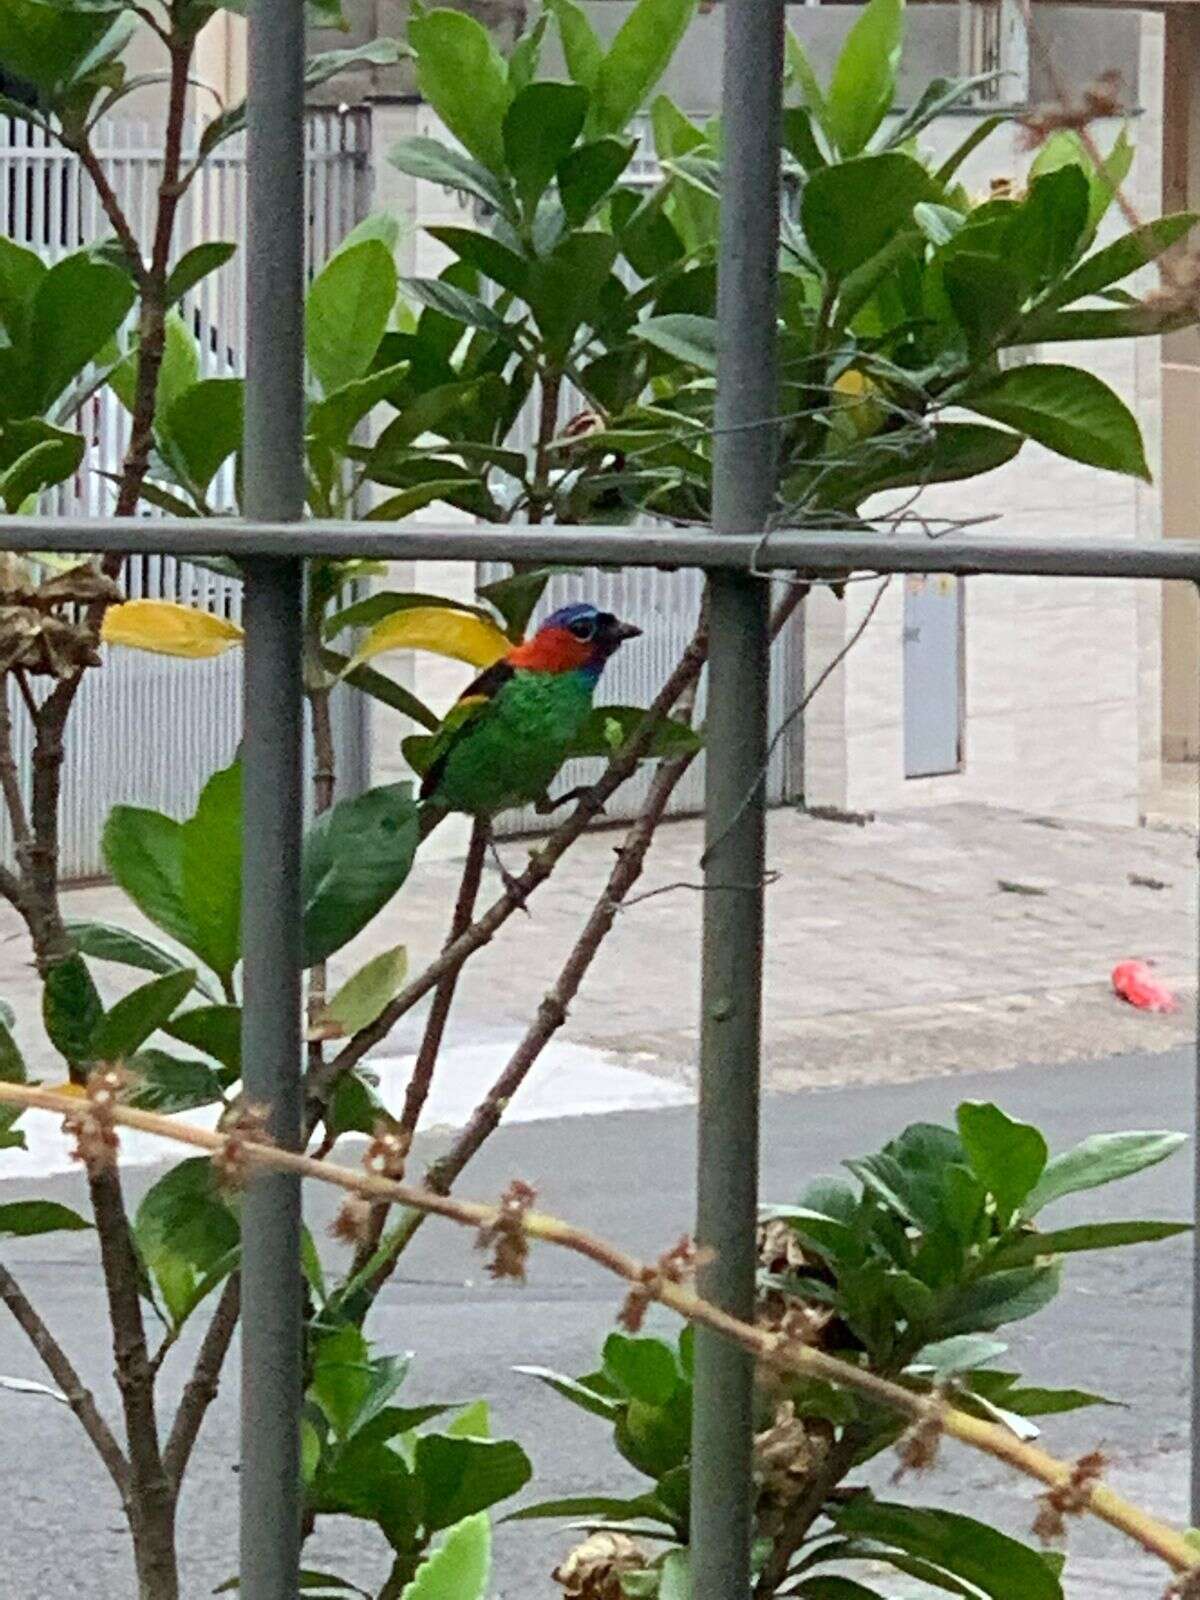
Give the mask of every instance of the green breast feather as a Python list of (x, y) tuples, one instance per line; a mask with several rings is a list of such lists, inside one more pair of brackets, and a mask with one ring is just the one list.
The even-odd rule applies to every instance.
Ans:
[(490, 816), (533, 801), (544, 795), (563, 763), (592, 706), (595, 679), (581, 672), (551, 673), (517, 670), (492, 698), (460, 702), (448, 718), (430, 757), (428, 797), (440, 810)]

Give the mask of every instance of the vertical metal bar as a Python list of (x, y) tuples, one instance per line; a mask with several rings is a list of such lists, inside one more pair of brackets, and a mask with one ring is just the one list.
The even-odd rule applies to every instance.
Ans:
[[(244, 956), (243, 1061), (246, 1098), (270, 1105), (273, 1137), (285, 1145), (298, 1146), (301, 1129), (301, 978), (299, 862), (302, 832), (302, 563), (258, 558), (246, 563), (245, 621), (243, 950)], [(250, 11), (248, 123), (247, 373), (245, 444), (246, 511), (250, 518), (299, 518), (303, 511), (304, 7), (293, 0), (254, 0)], [(241, 1592), (245, 1600), (295, 1600), (299, 1581), (301, 1501), (299, 1448), (302, 1366), (301, 1200), (298, 1179), (274, 1173), (253, 1179), (243, 1205)]]
[[(1200, 986), (1197, 988), (1197, 1024), (1195, 1048), (1195, 1128), (1193, 1145), (1194, 1177), (1193, 1200), (1193, 1219), (1195, 1226), (1193, 1250), (1192, 1308), (1190, 1366), (1191, 1376), (1190, 1437), (1190, 1522), (1192, 1527), (1200, 1526)], [(1198, 940), (1200, 940), (1200, 877), (1196, 889), (1197, 897)], [(1193, 584), (1193, 590), (1200, 604), (1200, 578)], [(1200, 813), (1197, 814), (1197, 828), (1200, 836)]]
[[(710, 651), (706, 735), (706, 854), (703, 941), (697, 1241), (715, 1254), (701, 1276), (705, 1294), (736, 1315), (752, 1318), (755, 1286), (761, 1024), (766, 751), (769, 666), (769, 585), (747, 574), (713, 574), (709, 582)], [(719, 352), (714, 475), (714, 528), (721, 533), (757, 532), (765, 527), (773, 505), (777, 455), (776, 334), (784, 0), (727, 0), (725, 11), (722, 208), (718, 302)], [(754, 1374), (749, 1358), (711, 1333), (697, 1333), (691, 1523), (694, 1600), (740, 1600), (750, 1594)]]

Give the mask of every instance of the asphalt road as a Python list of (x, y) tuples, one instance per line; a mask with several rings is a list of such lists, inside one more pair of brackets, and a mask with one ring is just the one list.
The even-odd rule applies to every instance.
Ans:
[[(632, 1477), (607, 1446), (605, 1427), (511, 1370), (532, 1362), (575, 1373), (587, 1370), (612, 1323), (620, 1292), (587, 1264), (543, 1248), (535, 1254), (528, 1286), (493, 1285), (482, 1275), (469, 1238), (429, 1225), (377, 1309), (373, 1329), (386, 1347), (416, 1352), (406, 1400), (489, 1398), (498, 1429), (519, 1437), (534, 1459), (538, 1496), (626, 1486)], [(1166, 1515), (1183, 1516), (1187, 1464), (1189, 1244), (1186, 1239), (1073, 1261), (1058, 1302), (1011, 1335), (1013, 1350), (1031, 1381), (1083, 1385), (1124, 1401), (1130, 1408), (1085, 1412), (1048, 1422), (1046, 1442), (1064, 1455), (1102, 1444), (1112, 1455), (1112, 1481)], [(806, 1179), (879, 1145), (908, 1121), (946, 1119), (962, 1098), (988, 1098), (1045, 1128), (1054, 1149), (1098, 1131), (1139, 1127), (1192, 1128), (1191, 1057), (1181, 1053), (774, 1097), (764, 1104), (764, 1197), (790, 1200)], [(0, 1391), (0, 1589), (14, 1600), (122, 1600), (132, 1593), (124, 1532), (113, 1495), (65, 1407)], [(516, 1174), (537, 1183), (544, 1206), (568, 1214), (638, 1251), (655, 1254), (689, 1223), (693, 1182), (694, 1112), (688, 1108), (526, 1124), (500, 1132), (472, 1169), (463, 1192), (492, 1197)], [(112, 1407), (105, 1320), (90, 1235), (5, 1245), (5, 1257), (70, 1347), (84, 1376)], [(198, 1600), (232, 1572), (236, 1546), (236, 1369), (210, 1417), (183, 1500), (181, 1539), (188, 1600)], [(922, 1496), (1021, 1531), (1029, 1526), (1031, 1492), (989, 1464), (948, 1449), (943, 1465), (920, 1485)], [(1068, 1591), (1075, 1600), (1158, 1597), (1166, 1587), (1160, 1570), (1130, 1554), (1114, 1535), (1091, 1529), (1072, 1531)], [(1190, 1213), (1191, 1160), (1185, 1151), (1163, 1166), (1063, 1207), (1094, 1217), (1184, 1217)], [(551, 1596), (549, 1569), (571, 1542), (559, 1529), (508, 1528), (498, 1534), (496, 1600)], [(311, 1563), (379, 1582), (377, 1552), (354, 1523), (328, 1525), (307, 1552)], [(0, 1319), (0, 1373), (39, 1378), (38, 1365), (10, 1319)], [(80, 1197), (78, 1178), (42, 1185), (67, 1202)], [(187, 1343), (167, 1368), (176, 1385), (187, 1371)], [(34, 1186), (0, 1184), (0, 1201), (18, 1198)], [(315, 1195), (312, 1225), (321, 1230), (329, 1208)]]

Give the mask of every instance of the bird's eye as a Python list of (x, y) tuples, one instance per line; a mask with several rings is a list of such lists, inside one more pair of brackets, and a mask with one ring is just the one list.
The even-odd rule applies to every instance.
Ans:
[(580, 619), (570, 624), (569, 629), (573, 636), (583, 642), (590, 642), (594, 639), (596, 631), (596, 622), (591, 619)]

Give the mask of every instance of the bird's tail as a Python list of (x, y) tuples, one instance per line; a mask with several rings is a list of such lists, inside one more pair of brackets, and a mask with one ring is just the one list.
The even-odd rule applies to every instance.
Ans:
[(420, 802), (418, 809), (419, 831), (419, 842), (423, 843), (448, 814), (446, 810), (431, 800), (427, 799)]

